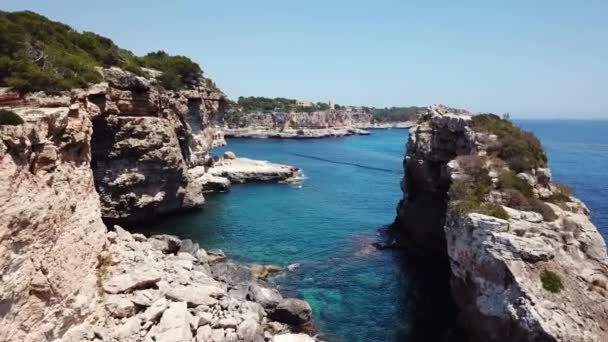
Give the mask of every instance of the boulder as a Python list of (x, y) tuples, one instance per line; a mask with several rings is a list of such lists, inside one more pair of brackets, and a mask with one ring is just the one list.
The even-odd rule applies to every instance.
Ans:
[(155, 342), (179, 342), (190, 341), (192, 338), (192, 334), (190, 328), (189, 315), (186, 302), (176, 302), (170, 304), (168, 309), (163, 314), (157, 328), (157, 332), (155, 338)]
[(212, 340), (212, 330), (211, 326), (207, 325), (202, 325), (204, 326), (199, 327), (196, 332), (196, 342), (208, 342)]
[(208, 258), (209, 261), (212, 262), (222, 261), (226, 259), (227, 258), (224, 252), (220, 249), (210, 249), (212, 250), (207, 250)]
[(258, 303), (266, 309), (274, 309), (283, 299), (280, 293), (276, 290), (263, 287), (255, 283), (250, 285), (249, 290), (248, 298), (253, 301)]
[(166, 254), (174, 254), (178, 252), (181, 248), (182, 242), (178, 237), (171, 235), (165, 234), (160, 235), (154, 235), (150, 237), (149, 241), (154, 249), (159, 250)]
[(200, 248), (198, 243), (191, 241), (193, 240), (187, 239), (183, 239), (185, 240), (181, 240), (181, 245), (178, 252), (181, 253), (187, 253), (195, 257), (199, 256), (198, 255), (198, 252)]
[(103, 73), (105, 81), (109, 83), (110, 86), (125, 90), (132, 90), (142, 92), (147, 91), (150, 87), (150, 82), (146, 79), (142, 77), (136, 75), (128, 71), (123, 70), (117, 67), (112, 67), (108, 68), (104, 68)]
[(310, 322), (312, 313), (312, 310), (309, 304), (305, 301), (299, 299), (291, 298), (282, 300), (273, 311), (271, 315), (271, 318), (277, 321), (293, 325), (301, 325)]
[(201, 305), (210, 305), (216, 303), (218, 298), (225, 296), (226, 292), (222, 289), (218, 287), (210, 285), (193, 284), (188, 286), (178, 285), (174, 285), (169, 288), (166, 294), (166, 297), (174, 301), (186, 302), (189, 307), (195, 307)]
[(155, 289), (146, 289), (144, 290), (134, 291), (132, 297), (129, 299), (134, 303), (141, 306), (148, 307), (152, 305), (152, 303), (160, 297), (160, 292)]
[(253, 342), (257, 340), (262, 336), (263, 330), (260, 325), (255, 319), (251, 318), (247, 318), (241, 322), (238, 326), (237, 330), (237, 334), (238, 338), (247, 342)]
[(135, 314), (136, 308), (135, 304), (130, 300), (119, 295), (109, 295), (106, 300), (105, 307), (112, 317), (118, 318), (122, 318), (129, 317)]
[[(224, 282), (232, 286), (245, 283), (250, 283), (254, 278), (252, 273), (250, 269), (241, 265), (236, 264), (231, 262), (222, 262), (220, 263), (215, 263), (210, 266), (212, 275), (216, 280)], [(212, 255), (210, 250), (209, 252), (210, 256)]]
[(130, 290), (147, 288), (151, 287), (161, 279), (161, 274), (157, 270), (144, 266), (127, 271), (129, 272), (112, 276), (103, 286), (104, 290), (108, 293), (116, 294), (117, 293), (123, 293)]
[(236, 159), (236, 157), (235, 153), (230, 151), (227, 151), (223, 153), (224, 160), (225, 159), (231, 160)]
[(282, 271), (282, 268), (278, 266), (272, 265), (253, 265), (249, 267), (252, 270), (254, 277), (261, 280), (265, 280), (270, 274), (277, 273)]
[(111, 336), (119, 341), (129, 340), (129, 338), (138, 333), (141, 328), (141, 322), (140, 318), (136, 316), (131, 316), (133, 317), (128, 318), (124, 323), (112, 331)]
[(286, 334), (276, 335), (272, 338), (272, 342), (316, 342), (313, 338), (308, 335), (304, 334), (296, 334), (288, 333)]
[(143, 319), (147, 322), (156, 322), (167, 308), (170, 303), (163, 297), (158, 299), (149, 307), (146, 310), (143, 314)]

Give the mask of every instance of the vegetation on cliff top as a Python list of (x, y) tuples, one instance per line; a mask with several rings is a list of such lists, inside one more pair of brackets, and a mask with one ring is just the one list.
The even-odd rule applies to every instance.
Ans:
[(509, 215), (499, 204), (492, 202), (488, 198), (492, 190), (499, 190), (502, 194), (502, 202), (505, 206), (519, 210), (532, 211), (541, 214), (544, 221), (552, 221), (558, 218), (555, 212), (544, 202), (535, 196), (532, 186), (525, 180), (517, 176), (514, 172), (503, 168), (498, 176), (496, 185), (489, 176), (489, 168), (502, 169), (504, 162), (494, 157), (490, 157), (474, 155), (467, 155), (457, 157), (458, 164), (467, 176), (453, 181), (450, 187), (449, 194), (451, 202), (450, 213), (460, 216), (473, 212), (479, 213), (504, 219), (508, 219)]
[[(277, 98), (255, 97), (239, 97), (237, 103), (244, 112), (271, 112), (275, 111), (282, 112), (308, 112), (321, 111), (330, 109), (329, 104), (324, 102), (310, 103), (306, 106), (299, 104), (297, 100), (279, 97)], [(372, 121), (377, 123), (396, 122), (402, 122), (414, 119), (424, 108), (412, 106), (410, 107), (388, 107), (384, 108), (343, 106), (335, 104), (335, 110), (341, 110), (350, 108), (354, 111), (368, 113), (372, 115)]]
[(484, 132), (496, 135), (498, 140), (488, 143), (488, 153), (503, 160), (508, 164), (509, 168), (517, 173), (527, 171), (541, 167), (546, 167), (547, 163), (547, 158), (540, 142), (533, 133), (522, 130), (516, 126), (509, 120), (502, 119), (496, 115), (492, 114), (473, 115), (471, 127), (478, 132)]
[(298, 105), (298, 100), (279, 97), (277, 98), (255, 97), (238, 97), (237, 103), (245, 112), (270, 112), (274, 111), (287, 112), (295, 111), (296, 112), (310, 112), (324, 110), (329, 110), (329, 104), (320, 102), (316, 103), (311, 103), (307, 106)]
[(389, 122), (402, 122), (416, 119), (419, 113), (426, 109), (423, 107), (409, 106), (411, 107), (401, 107), (371, 108), (374, 122), (382, 123)]
[(486, 200), (487, 195), (493, 190), (494, 186), (486, 168), (486, 158), (474, 155), (462, 156), (458, 158), (459, 164), (468, 176), (465, 178), (454, 180), (450, 186), (449, 195), (452, 202), (450, 209), (450, 214), (461, 216), (471, 212), (475, 212), (503, 219), (508, 219), (509, 215), (501, 206)]
[(0, 125), (19, 125), (24, 123), (24, 120), (17, 114), (11, 111), (7, 110), (0, 109)]
[[(21, 92), (42, 91), (53, 93), (73, 88), (84, 87), (92, 83), (101, 82), (102, 76), (94, 67), (99, 66), (107, 67), (116, 66), (140, 75), (145, 75), (142, 67), (152, 68), (164, 72), (158, 79), (167, 88), (176, 90), (189, 87), (200, 81), (205, 81), (200, 66), (184, 56), (171, 56), (162, 51), (154, 52), (139, 58), (129, 51), (120, 48), (109, 39), (91, 32), (79, 32), (64, 24), (52, 21), (45, 17), (30, 11), (9, 13), (0, 11), (0, 86), (11, 87)], [(213, 85), (212, 81), (207, 83)]]

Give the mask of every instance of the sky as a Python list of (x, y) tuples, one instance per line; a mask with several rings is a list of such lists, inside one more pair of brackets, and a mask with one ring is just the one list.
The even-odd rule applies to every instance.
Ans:
[(483, 112), (508, 113), (517, 118), (608, 118), (608, 0), (585, 0), (437, 1), (377, 0), (373, 1), (339, 0), (276, 1), (272, 0), (190, 0), (155, 1), (125, 0), (84, 1), (80, 0), (1, 0), (0, 9), (12, 11), (30, 9), (79, 30), (93, 31), (110, 38), (120, 46), (140, 55), (157, 50), (188, 56), (201, 65), (206, 76), (210, 77), (233, 99), (243, 96), (285, 97), (352, 105), (383, 106), (427, 105), (437, 103)]

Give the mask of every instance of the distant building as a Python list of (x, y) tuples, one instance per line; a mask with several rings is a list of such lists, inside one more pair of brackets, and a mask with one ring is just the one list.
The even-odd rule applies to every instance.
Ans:
[(333, 101), (331, 99), (328, 104), (329, 104), (329, 108), (330, 110), (334, 110), (335, 109), (335, 105)]
[(296, 103), (297, 106), (302, 107), (310, 107), (314, 104), (312, 102), (308, 101), (297, 100)]

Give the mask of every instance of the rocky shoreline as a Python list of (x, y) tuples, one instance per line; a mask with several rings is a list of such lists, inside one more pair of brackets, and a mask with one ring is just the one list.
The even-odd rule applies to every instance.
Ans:
[(250, 127), (252, 128), (240, 128), (236, 129), (226, 128), (223, 129), (225, 137), (231, 138), (270, 139), (268, 138), (285, 139), (314, 139), (336, 137), (342, 137), (354, 135), (369, 135), (370, 133), (366, 130), (359, 128), (351, 127), (343, 128), (339, 127), (333, 128), (297, 129), (291, 129), (277, 130), (271, 129)]
[(408, 129), (416, 125), (417, 121), (413, 120), (415, 121), (394, 122), (380, 123), (358, 124), (356, 126), (357, 128), (366, 129), (364, 130), (375, 129)]
[(283, 182), (288, 183), (296, 183), (302, 181), (302, 175), (301, 170), (295, 167), (287, 165), (271, 163), (271, 162), (246, 158), (237, 158), (235, 154), (231, 152), (225, 152), (223, 158), (217, 158), (210, 167), (197, 166), (188, 171), (196, 182), (200, 182), (204, 192), (220, 192), (227, 191), (233, 183)]
[(114, 230), (106, 233), (105, 249), (99, 255), (100, 264), (97, 269), (98, 306), (95, 313), (85, 318), (84, 322), (68, 330), (61, 340), (65, 342), (100, 341), (151, 341), (162, 342), (177, 341), (276, 341), (289, 340), (306, 342), (315, 340), (305, 334), (291, 333), (291, 331), (311, 331), (311, 309), (307, 302), (292, 298), (283, 298), (277, 291), (264, 287), (252, 269), (229, 261), (221, 251), (206, 251), (190, 240), (182, 240), (170, 235), (153, 236), (148, 238), (140, 234), (132, 234), (115, 225)]
[(195, 243), (168, 236), (147, 237), (130, 233), (113, 224), (143, 223), (160, 216), (196, 207), (204, 203), (204, 182), (194, 176), (231, 177), (234, 181), (273, 180), (294, 177), (297, 168), (225, 156), (223, 161), (208, 154), (211, 149), (224, 144), (222, 132), (209, 123), (210, 117), (222, 107), (225, 96), (204, 87), (177, 92), (167, 91), (153, 79), (147, 79), (117, 68), (99, 69), (105, 82), (53, 96), (40, 93), (21, 96), (6, 89), (0, 91), (0, 108), (10, 110), (24, 119), (23, 125), (0, 125), (0, 268), (2, 272), (0, 299), (4, 309), (0, 318), (0, 341), (313, 341), (312, 337), (299, 332), (310, 332), (310, 308), (306, 302), (295, 299), (283, 299), (277, 291), (265, 287), (251, 275), (269, 272), (265, 267), (248, 268), (225, 259), (222, 253), (200, 249)]
[[(515, 173), (512, 168), (523, 168), (522, 160), (533, 166), (532, 159), (522, 159), (522, 155), (531, 155), (529, 150), (516, 154), (508, 162), (496, 157), (503, 145), (511, 142), (475, 127), (470, 113), (452, 112), (446, 106), (431, 106), (418, 125), (411, 128), (404, 163), (405, 176), (402, 185), (404, 196), (397, 209), (397, 217), (392, 228), (399, 245), (424, 258), (434, 258), (450, 265), (449, 287), (459, 310), (459, 322), (473, 341), (608, 341), (608, 259), (605, 242), (589, 218), (589, 211), (581, 201), (570, 195), (552, 181), (550, 170), (544, 166), (540, 155), (535, 167)], [(510, 123), (495, 116), (484, 116), (477, 125), (483, 127), (512, 127)], [(534, 139), (524, 133), (512, 130), (504, 139), (528, 139), (528, 148), (533, 149)]]

